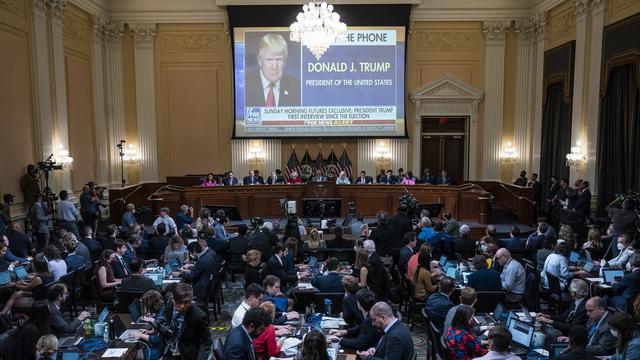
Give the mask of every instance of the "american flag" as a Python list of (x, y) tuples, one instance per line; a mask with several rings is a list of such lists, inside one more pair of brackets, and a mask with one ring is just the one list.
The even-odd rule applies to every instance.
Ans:
[(338, 161), (338, 167), (340, 171), (345, 171), (347, 177), (351, 178), (352, 174), (352, 163), (349, 158), (345, 149), (344, 148)]
[(293, 171), (300, 173), (300, 163), (296, 154), (295, 149), (292, 149), (287, 165), (285, 169), (285, 174), (286, 178), (290, 178)]
[(324, 159), (323, 155), (321, 151), (320, 150), (314, 162), (313, 167), (314, 175), (319, 169), (323, 175), (326, 173), (326, 163)]

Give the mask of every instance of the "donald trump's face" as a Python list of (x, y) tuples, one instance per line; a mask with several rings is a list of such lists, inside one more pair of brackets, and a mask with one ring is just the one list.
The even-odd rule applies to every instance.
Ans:
[(274, 83), (281, 80), (283, 74), (283, 70), (286, 63), (286, 58), (283, 52), (275, 52), (268, 48), (264, 48), (259, 51), (258, 58), (258, 63), (260, 67), (261, 71), (264, 76), (269, 82)]

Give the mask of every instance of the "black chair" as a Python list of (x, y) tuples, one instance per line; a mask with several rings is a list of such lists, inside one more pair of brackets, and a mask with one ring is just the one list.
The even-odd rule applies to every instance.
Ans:
[(117, 288), (116, 293), (116, 299), (118, 300), (116, 310), (119, 313), (129, 313), (129, 307), (132, 302), (136, 299), (138, 299), (142, 297), (146, 291), (123, 291)]
[(75, 271), (72, 271), (60, 277), (59, 282), (65, 284), (69, 293), (69, 296), (67, 300), (64, 305), (67, 309), (71, 318), (75, 317), (74, 316), (73, 310), (72, 297), (74, 282)]
[(202, 299), (198, 298), (197, 297), (195, 304), (199, 307), (205, 312), (207, 319), (208, 323), (210, 321), (209, 306), (209, 299), (215, 280), (215, 275), (211, 274), (204, 293), (208, 295), (206, 297), (205, 295)]
[(235, 274), (244, 274), (244, 270), (247, 265), (241, 257), (245, 254), (242, 252), (229, 252), (228, 254), (229, 260), (227, 266), (227, 270), (231, 277), (231, 281), (235, 283)]
[(409, 281), (406, 281), (406, 285), (408, 290), (409, 297), (408, 298), (408, 309), (407, 313), (409, 318), (410, 328), (413, 332), (415, 320), (414, 319), (415, 313), (417, 309), (423, 309), (427, 302), (416, 299), (415, 294), (415, 288), (413, 283)]
[(546, 272), (547, 281), (549, 288), (550, 293), (548, 298), (550, 305), (556, 305), (556, 309), (557, 313), (561, 313), (567, 308), (568, 308), (573, 301), (569, 295), (569, 294), (563, 291), (560, 284), (559, 278), (552, 274), (548, 272)]
[(213, 301), (214, 320), (218, 321), (217, 320), (217, 316), (222, 312), (222, 306), (224, 303), (222, 287), (222, 283), (224, 278), (225, 270), (225, 263), (224, 260), (215, 276), (212, 288), (212, 293), (211, 293)]
[(425, 327), (425, 332), (428, 343), (427, 350), (427, 359), (435, 359), (435, 346), (432, 341), (432, 326), (431, 328), (429, 317), (426, 311), (426, 309), (422, 308), (421, 313), (424, 321)]
[(477, 301), (474, 307), (477, 313), (488, 313), (494, 311), (498, 303), (503, 303), (506, 295), (506, 291), (477, 291)]
[(314, 302), (315, 308), (317, 313), (326, 313), (325, 305), (324, 300), (327, 299), (331, 300), (331, 314), (327, 314), (330, 316), (334, 314), (339, 314), (343, 308), (342, 304), (345, 296), (344, 292), (336, 293), (323, 292), (319, 292), (314, 294)]
[(448, 354), (445, 349), (446, 349), (446, 344), (443, 344), (443, 339), (442, 335), (431, 321), (428, 322), (430, 329), (430, 341), (434, 349), (434, 359), (447, 359), (449, 358)]

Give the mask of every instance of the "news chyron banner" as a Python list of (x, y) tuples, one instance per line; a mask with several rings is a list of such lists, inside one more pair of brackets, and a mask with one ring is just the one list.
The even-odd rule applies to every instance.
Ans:
[(405, 27), (350, 27), (344, 41), (333, 44), (318, 60), (305, 46), (289, 40), (289, 31), (285, 28), (234, 28), (235, 95), (235, 137), (401, 137), (405, 136), (404, 82), (405, 60)]

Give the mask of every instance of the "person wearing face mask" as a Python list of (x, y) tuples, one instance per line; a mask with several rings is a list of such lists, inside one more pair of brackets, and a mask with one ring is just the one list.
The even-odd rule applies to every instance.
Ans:
[(568, 334), (571, 328), (577, 326), (582, 326), (584, 327), (588, 320), (586, 309), (586, 301), (589, 294), (589, 288), (587, 283), (581, 279), (573, 279), (569, 287), (571, 297), (574, 301), (568, 310), (558, 315), (549, 315), (541, 313), (537, 314), (537, 320), (551, 326), (555, 329), (564, 334)]
[(640, 254), (632, 254), (627, 263), (631, 272), (625, 275), (620, 282), (612, 281), (612, 291), (616, 294), (609, 299), (609, 304), (612, 306), (625, 311), (630, 300), (635, 298), (640, 291)]
[(624, 268), (629, 258), (634, 252), (634, 250), (630, 248), (630, 236), (626, 234), (622, 234), (618, 237), (617, 248), (620, 252), (617, 256), (607, 262), (606, 260), (602, 259), (601, 264), (602, 267), (607, 267), (605, 266)]
[(617, 339), (616, 348), (616, 354), (608, 359), (615, 360), (636, 360), (640, 359), (640, 333), (632, 316), (624, 312), (618, 312), (610, 316), (607, 322), (612, 336)]

